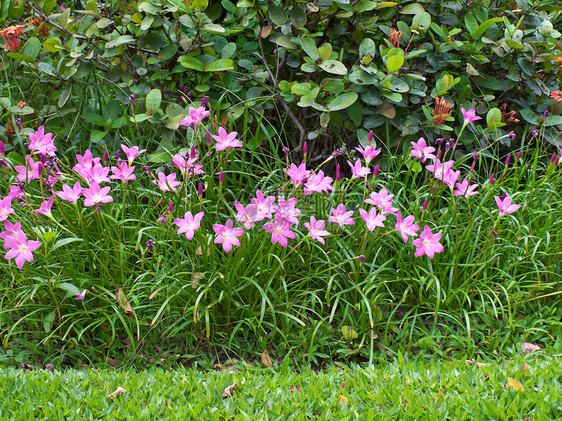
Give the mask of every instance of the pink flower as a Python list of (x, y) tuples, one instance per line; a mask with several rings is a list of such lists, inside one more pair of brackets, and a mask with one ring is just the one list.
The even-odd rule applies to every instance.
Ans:
[(109, 186), (100, 189), (99, 185), (96, 181), (92, 181), (89, 188), (83, 188), (82, 193), (86, 198), (84, 202), (84, 206), (87, 207), (95, 205), (102, 203), (108, 203), (114, 201), (113, 197), (112, 197), (107, 194), (110, 190)]
[(461, 110), (463, 117), (464, 121), (464, 125), (466, 125), (470, 123), (481, 119), (481, 117), (477, 116), (474, 108), (467, 111), (463, 108), (461, 108)]
[(220, 151), (226, 149), (238, 147), (242, 147), (244, 145), (239, 140), (235, 139), (238, 133), (236, 132), (227, 133), (223, 127), (219, 127), (218, 136), (214, 135), (212, 136), (217, 142), (216, 147), (216, 151)]
[(443, 176), (443, 177), (442, 181), (447, 185), (452, 188), (454, 188), (454, 185), (458, 180), (460, 176), (460, 170), (457, 171), (447, 170)]
[(421, 136), (418, 142), (411, 142), (413, 149), (410, 153), (413, 156), (417, 158), (422, 162), (424, 162), (428, 159), (433, 159), (436, 157), (431, 153), (435, 151), (435, 147), (427, 146), (425, 139)]
[(58, 150), (54, 145), (52, 137), (53, 135), (52, 133), (44, 134), (44, 127), (40, 126), (34, 134), (30, 133), (28, 135), (30, 139), (29, 145), (29, 149), (35, 153), (38, 153), (46, 155), (52, 155)]
[(416, 232), (421, 228), (417, 225), (413, 224), (414, 220), (415, 219), (413, 215), (409, 216), (403, 220), (399, 211), (397, 214), (397, 222), (395, 228), (402, 236), (405, 242), (407, 242), (409, 236), (417, 236)]
[(304, 225), (309, 230), (309, 234), (311, 238), (317, 240), (325, 246), (325, 240), (321, 237), (330, 235), (330, 233), (324, 230), (325, 224), (325, 220), (319, 220), (317, 221), (315, 217), (311, 215), (310, 223), (305, 222)]
[(6, 231), (0, 233), (0, 237), (5, 241), (4, 249), (8, 249), (12, 247), (11, 245), (17, 238), (18, 234), (21, 230), (21, 222), (17, 222), (15, 225), (5, 219), (4, 224)]
[(351, 168), (352, 174), (352, 178), (362, 178), (366, 176), (371, 173), (370, 169), (366, 167), (362, 167), (361, 162), (359, 159), (354, 163), (356, 164), (352, 164), (348, 159), (347, 163)]
[(67, 201), (72, 204), (76, 204), (82, 193), (82, 188), (80, 182), (76, 182), (72, 190), (67, 184), (62, 185), (63, 191), (56, 191), (55, 194), (63, 200)]
[(276, 219), (278, 215), (280, 219), (287, 221), (289, 225), (296, 224), (298, 225), (298, 221), (297, 216), (300, 216), (302, 213), (296, 206), (297, 199), (294, 197), (286, 201), (281, 196), (278, 201), (279, 201), (279, 205), (274, 208), (274, 209), (277, 214)]
[(216, 234), (216, 239), (215, 237), (214, 243), (222, 244), (225, 252), (228, 253), (231, 251), (233, 245), (240, 246), (240, 242), (237, 237), (242, 236), (245, 231), (241, 228), (233, 228), (233, 223), (231, 219), (228, 219), (225, 225), (213, 224), (213, 228)]
[(103, 167), (103, 164), (97, 163), (90, 167), (85, 166), (77, 169), (76, 172), (81, 176), (89, 183), (94, 181), (98, 183), (107, 182), (111, 180), (107, 177), (110, 171), (110, 167)]
[(303, 192), (305, 196), (314, 192), (322, 193), (326, 193), (331, 190), (334, 190), (334, 188), (331, 184), (334, 180), (330, 177), (325, 176), (321, 169), (319, 172), (310, 176), (304, 187)]
[(6, 196), (5, 198), (0, 201), (0, 221), (3, 221), (7, 219), (10, 214), (15, 213), (15, 212), (11, 205), (12, 198), (10, 196)]
[(260, 221), (267, 218), (268, 219), (272, 217), (273, 205), (274, 200), (275, 202), (275, 196), (270, 196), (265, 198), (262, 192), (258, 189), (256, 192), (256, 198), (253, 198), (249, 201), (257, 207), (256, 221)]
[(370, 195), (370, 199), (367, 199), (363, 202), (370, 204), (372, 204), (378, 207), (382, 214), (395, 214), (398, 210), (398, 208), (392, 207), (392, 199), (394, 196), (394, 194), (388, 194), (388, 191), (386, 189), (382, 189), (379, 193), (372, 192)]
[(436, 179), (443, 180), (446, 172), (452, 168), (454, 161), (450, 160), (442, 164), (438, 158), (435, 158), (432, 164), (426, 166), (426, 169), (433, 173)]
[(355, 224), (354, 220), (350, 218), (354, 212), (352, 211), (347, 211), (343, 203), (340, 203), (336, 209), (332, 208), (331, 209), (333, 216), (330, 216), (328, 219), (329, 222), (333, 222), (338, 224), (342, 227), (347, 224), (351, 225)]
[(290, 231), (291, 225), (284, 220), (277, 214), (275, 217), (275, 222), (266, 223), (263, 227), (265, 231), (272, 234), (272, 239), (271, 237), (272, 244), (279, 243), (282, 247), (286, 248), (288, 244), (288, 238), (294, 239), (296, 236), (294, 232)]
[(129, 147), (125, 146), (127, 145), (121, 144), (121, 148), (122, 148), (128, 160), (129, 166), (131, 165), (135, 158), (136, 158), (142, 153), (146, 151), (146, 149), (140, 150), (138, 149), (141, 149), (137, 146)]
[(184, 178), (190, 175), (194, 175), (205, 174), (205, 171), (202, 170), (203, 165), (197, 164), (198, 157), (196, 154), (191, 157), (185, 157), (179, 154), (177, 154), (172, 157), (173, 159), (173, 163), (181, 172)]
[(177, 187), (182, 183), (176, 180), (177, 174), (173, 173), (167, 176), (163, 173), (161, 171), (158, 175), (158, 181), (152, 179), (152, 183), (157, 184), (162, 192), (167, 192), (171, 190), (175, 192), (177, 191)]
[(503, 200), (498, 197), (499, 196), (494, 196), (498, 208), (500, 213), (500, 215), (505, 215), (510, 214), (514, 212), (519, 209), (521, 205), (517, 204), (512, 204), (511, 201), (512, 200), (510, 196), (506, 196)]
[(380, 154), (382, 148), (376, 149), (373, 146), (367, 145), (364, 150), (361, 146), (356, 147), (355, 149), (360, 152), (365, 160), (367, 166), (369, 165), (372, 160), (373, 159)]
[(472, 196), (478, 194), (478, 191), (476, 191), (476, 188), (478, 188), (478, 184), (468, 185), (468, 180), (466, 179), (460, 183), (456, 183), (456, 190), (454, 191), (454, 195), (457, 196), (462, 196), (467, 197)]
[(235, 200), (235, 208), (237, 209), (238, 213), (234, 220), (244, 223), (246, 229), (248, 229), (255, 225), (256, 220), (257, 222), (258, 209), (256, 205), (252, 204), (247, 205), (245, 208), (242, 204)]
[(179, 122), (179, 126), (190, 126), (190, 125), (194, 127), (198, 125), (202, 122), (204, 118), (210, 116), (210, 111), (208, 111), (203, 107), (201, 106), (197, 108), (189, 107), (188, 111), (189, 115), (187, 116)]
[(136, 176), (133, 173), (136, 166), (130, 166), (127, 162), (123, 161), (118, 164), (118, 167), (112, 165), (111, 169), (114, 175), (110, 176), (109, 179), (117, 179), (123, 182), (132, 180), (136, 180)]
[(80, 169), (87, 168), (91, 168), (95, 165), (101, 163), (101, 158), (97, 157), (94, 158), (90, 150), (86, 149), (83, 156), (78, 154), (76, 156), (78, 163), (72, 169), (78, 173)]
[(42, 244), (38, 241), (28, 241), (23, 231), (19, 231), (15, 239), (10, 242), (9, 247), (9, 251), (5, 254), (5, 259), (10, 259), (15, 258), (16, 264), (19, 270), (22, 268), (26, 261), (33, 262), (34, 259), (32, 253), (34, 251)]
[(34, 162), (32, 157), (28, 154), (26, 157), (26, 166), (15, 166), (14, 168), (18, 173), (16, 180), (19, 182), (24, 182), (29, 183), (33, 179), (40, 179), (42, 168), (41, 162)]
[(311, 172), (310, 170), (306, 170), (306, 165), (304, 161), (297, 167), (293, 162), (289, 169), (284, 168), (283, 171), (289, 176), (296, 187), (298, 187), (307, 180)]
[(43, 215), (48, 217), (50, 218), (52, 217), (51, 210), (53, 204), (54, 198), (54, 196), (52, 196), (46, 201), (42, 202), (39, 209), (35, 210), (35, 213), (39, 215)]
[(439, 253), (444, 251), (443, 246), (439, 242), (440, 238), (441, 240), (442, 233), (432, 234), (430, 228), (426, 225), (423, 232), (418, 239), (414, 240), (413, 244), (417, 249), (415, 253), (416, 258), (425, 254), (431, 259), (432, 259), (435, 253)]
[(361, 208), (360, 207), (359, 212), (362, 218), (366, 224), (369, 231), (373, 231), (377, 227), (384, 227), (383, 220), (384, 222), (387, 216), (381, 215), (377, 215), (376, 208), (373, 208), (368, 212)]
[(178, 218), (174, 219), (174, 223), (179, 227), (178, 234), (185, 233), (188, 240), (192, 240), (195, 231), (200, 228), (200, 223), (204, 215), (204, 212), (200, 212), (193, 216), (191, 212), (187, 211), (185, 214), (183, 219)]

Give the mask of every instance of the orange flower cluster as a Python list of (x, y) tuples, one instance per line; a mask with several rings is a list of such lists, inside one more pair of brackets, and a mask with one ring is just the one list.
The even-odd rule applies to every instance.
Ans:
[(506, 124), (510, 123), (514, 123), (516, 124), (520, 122), (520, 120), (516, 118), (515, 117), (517, 113), (516, 111), (507, 111), (507, 103), (502, 103), (504, 104), (500, 107), (501, 113), (502, 111), (501, 122), (502, 122)]
[(557, 114), (561, 111), (562, 105), (562, 92), (561, 90), (557, 90), (550, 93), (550, 96), (553, 100), (552, 106), (552, 110), (553, 114)]
[(5, 42), (4, 49), (6, 51), (18, 51), (20, 44), (20, 37), (23, 32), (20, 25), (13, 25), (0, 30), (0, 35)]
[(44, 21), (39, 18), (31, 18), (28, 22), (32, 24), (37, 28), (41, 27), (39, 31), (39, 35), (42, 37), (47, 37), (50, 31), (50, 28)]
[(557, 91), (553, 91), (550, 93), (550, 97), (556, 101), (561, 102), (562, 102), (562, 91), (560, 90), (555, 90)]
[(401, 37), (403, 33), (402, 31), (398, 31), (394, 29), (391, 29), (390, 38), (389, 36), (389, 41), (394, 47), (399, 48), (400, 42)]
[(434, 109), (432, 118), (435, 125), (438, 126), (443, 125), (447, 119), (452, 113), (451, 109), (452, 105), (447, 103), (443, 97), (441, 98), (437, 97)]

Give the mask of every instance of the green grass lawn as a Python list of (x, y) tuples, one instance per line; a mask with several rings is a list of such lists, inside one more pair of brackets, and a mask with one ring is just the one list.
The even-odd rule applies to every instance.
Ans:
[[(510, 361), (470, 364), (460, 361), (418, 357), (414, 360), (398, 358), (393, 362), (380, 361), (370, 369), (335, 366), (323, 371), (297, 370), (285, 362), (276, 369), (239, 364), (219, 367), (217, 371), (186, 369), (171, 370), (155, 369), (140, 372), (100, 370), (31, 371), (9, 368), (0, 369), (0, 418), (4, 420), (57, 419), (109, 419), (148, 420), (167, 419), (174, 420), (203, 419), (221, 420), (256, 419), (279, 420), (293, 419), (338, 420), (350, 419), (507, 420), (553, 420), (562, 418), (562, 359), (558, 356), (531, 354), (517, 356)], [(232, 397), (223, 398), (224, 389), (236, 382)], [(109, 395), (120, 387), (127, 391), (111, 399)]]

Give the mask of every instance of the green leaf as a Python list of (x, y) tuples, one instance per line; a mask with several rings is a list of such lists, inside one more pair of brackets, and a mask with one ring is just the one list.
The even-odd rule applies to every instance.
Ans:
[(358, 94), (354, 92), (348, 92), (343, 94), (342, 94), (335, 98), (326, 105), (327, 111), (336, 111), (344, 109), (352, 105), (358, 98)]
[(208, 4), (208, 0), (193, 0), (191, 4), (192, 4), (192, 6), (200, 12), (202, 12), (207, 8)]
[(562, 124), (562, 116), (560, 115), (550, 115), (546, 118), (545, 123), (545, 127), (553, 126), (554, 125), (558, 125)]
[(56, 314), (54, 310), (53, 311), (49, 313), (42, 319), (43, 325), (45, 332), (50, 332), (51, 328), (51, 324), (52, 324), (55, 318)]
[(34, 57), (27, 55), (19, 53), (12, 52), (8, 52), (7, 55), (12, 58), (16, 60), (20, 60), (28, 62), (32, 62), (35, 61)]
[(502, 126), (506, 124), (501, 122), (501, 118), (502, 114), (500, 109), (496, 108), (491, 108), (488, 112), (486, 118), (488, 128), (493, 129), (493, 128), (497, 128)]
[(314, 42), (311, 39), (307, 38), (300, 38), (300, 43), (303, 49), (311, 59), (315, 61), (319, 59), (319, 53)]
[(386, 61), (386, 65), (388, 72), (392, 73), (393, 72), (397, 71), (401, 68), (404, 63), (404, 57), (399, 55), (393, 55), (395, 56), (388, 57)]
[(67, 298), (71, 296), (76, 296), (80, 294), (82, 292), (76, 286), (72, 284), (67, 282), (63, 282), (63, 283), (58, 284), (58, 287), (63, 290), (68, 292), (67, 293), (65, 297), (66, 298)]
[(145, 102), (147, 110), (151, 108), (154, 112), (160, 108), (162, 99), (162, 94), (160, 90), (158, 89), (153, 89), (147, 94)]
[(37, 64), (38, 69), (42, 72), (47, 74), (53, 76), (56, 74), (54, 67), (50, 64), (45, 62), (41, 62)]
[(201, 29), (205, 31), (208, 31), (214, 33), (224, 33), (225, 31), (224, 27), (221, 26), (216, 24), (208, 23), (210, 24), (205, 24)]
[(401, 79), (394, 77), (390, 77), (386, 79), (391, 83), (390, 90), (394, 92), (404, 93), (409, 91), (409, 85)]
[(467, 29), (471, 35), (474, 40), (475, 38), (475, 34), (478, 28), (478, 23), (476, 19), (473, 14), (467, 13), (465, 16), (464, 22)]
[(268, 6), (268, 13), (271, 20), (275, 25), (279, 26), (283, 24), (287, 19), (287, 14), (285, 10), (285, 8), (272, 4)]
[(405, 6), (400, 10), (399, 9), (399, 13), (404, 14), (416, 15), (417, 14), (422, 13), (425, 11), (423, 7), (420, 3), (413, 3)]
[(291, 10), (290, 13), (290, 17), (292, 25), (297, 28), (304, 27), (306, 23), (306, 14), (304, 9), (298, 6), (294, 5)]
[(41, 49), (41, 43), (37, 37), (31, 37), (25, 44), (22, 51), (23, 54), (33, 57), (35, 59), (38, 55)]
[(198, 60), (195, 58), (191, 56), (184, 56), (186, 55), (179, 57), (178, 61), (181, 65), (187, 68), (199, 71), (204, 71), (204, 67), (202, 63)]
[(234, 65), (232, 60), (230, 59), (219, 59), (207, 65), (204, 70), (206, 72), (217, 72), (230, 70), (234, 69)]
[(323, 69), (325, 71), (329, 73), (340, 75), (345, 75), (349, 72), (348, 71), (344, 64), (339, 61), (331, 59), (327, 60), (326, 60), (319, 64), (319, 67)]
[(132, 35), (122, 35), (113, 40), (109, 41), (105, 44), (105, 48), (113, 48), (118, 46), (130, 43), (134, 43), (135, 39)]
[(101, 140), (105, 138), (105, 136), (109, 133), (106, 131), (102, 131), (94, 129), (95, 130), (91, 130), (90, 134), (90, 138), (91, 142), (98, 144)]
[(71, 89), (72, 85), (70, 85), (64, 89), (61, 94), (59, 98), (57, 106), (62, 108), (66, 103), (71, 93)]
[(493, 18), (489, 19), (484, 22), (479, 26), (478, 27), (473, 34), (471, 32), (471, 34), (474, 40), (482, 38), (481, 37), (492, 24), (497, 22), (501, 22), (502, 18), (500, 17), (496, 17), (498, 18)]
[(291, 92), (297, 95), (304, 95), (308, 94), (311, 90), (311, 88), (310, 83), (294, 83), (291, 87)]
[(51, 37), (44, 41), (43, 46), (44, 49), (49, 52), (57, 52), (61, 50), (62, 48), (61, 40), (57, 37)]
[(539, 115), (533, 112), (530, 108), (524, 108), (519, 110), (520, 113), (524, 120), (533, 125), (537, 125), (538, 123)]
[(42, 7), (42, 10), (45, 15), (49, 16), (56, 3), (56, 0), (45, 0)]
[(182, 1), (178, 0), (166, 0), (166, 1), (174, 6), (178, 9), (184, 12), (189, 12), (189, 10)]
[(430, 27), (431, 23), (431, 15), (428, 13), (424, 11), (425, 12), (418, 13), (414, 16), (412, 22), (411, 29), (415, 29), (422, 34)]

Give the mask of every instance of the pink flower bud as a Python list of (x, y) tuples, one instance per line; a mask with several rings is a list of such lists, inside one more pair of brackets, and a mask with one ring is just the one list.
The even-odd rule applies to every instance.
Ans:
[(374, 169), (373, 174), (373, 178), (374, 180), (377, 176), (379, 171), (380, 166), (377, 164)]
[(202, 183), (199, 183), (198, 188), (198, 194), (199, 198), (202, 198), (203, 196), (203, 187)]
[(5, 155), (5, 146), (3, 142), (1, 140), (0, 143), (0, 155), (3, 156)]
[(511, 155), (512, 154), (508, 153), (505, 161), (505, 166), (508, 167), (510, 162)]
[(555, 163), (556, 157), (556, 153), (553, 153), (550, 160), (550, 164), (551, 164)]
[(502, 197), (502, 201), (505, 200), (505, 199), (507, 195), (507, 194), (504, 190)]
[(105, 162), (106, 164), (109, 159), (109, 155), (108, 150), (105, 150), (103, 157), (104, 164)]
[(306, 160), (308, 150), (307, 143), (305, 140), (303, 147), (303, 153)]
[(195, 146), (192, 146), (191, 149), (190, 154), (190, 158), (192, 158), (192, 159), (196, 157), (196, 150)]
[(206, 137), (206, 139), (209, 146), (211, 143), (211, 136), (209, 132), (207, 132)]
[(489, 184), (492, 185), (494, 180), (494, 173), (492, 173), (489, 180)]
[(341, 173), (340, 164), (338, 163), (336, 167), (336, 181), (339, 182), (340, 182), (341, 178)]
[(427, 197), (424, 201), (422, 208), (422, 212), (425, 212), (427, 208), (428, 204), (428, 202)]
[(368, 143), (369, 145), (372, 141), (374, 133), (372, 129), (369, 133), (368, 138)]
[(439, 149), (438, 152), (437, 159), (440, 159), (441, 157), (441, 149)]
[(224, 174), (222, 169), (219, 176), (219, 184), (222, 184), (224, 180)]
[(515, 159), (515, 163), (516, 161), (517, 163), (520, 158), (522, 153), (522, 150), (520, 150), (517, 154)]
[(171, 200), (169, 203), (168, 210), (171, 215), (173, 212), (173, 203)]

